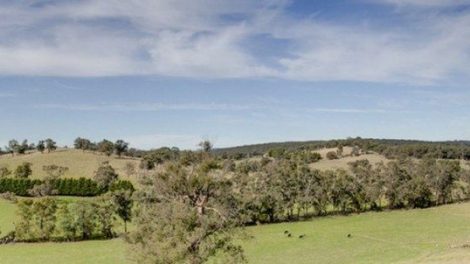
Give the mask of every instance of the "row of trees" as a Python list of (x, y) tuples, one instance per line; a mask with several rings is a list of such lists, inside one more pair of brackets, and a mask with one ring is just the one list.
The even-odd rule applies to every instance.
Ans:
[(39, 180), (7, 178), (2, 178), (0, 181), (0, 193), (12, 193), (21, 196), (44, 196), (55, 195), (78, 196), (97, 196), (108, 191), (127, 190), (134, 190), (133, 184), (128, 181), (122, 180), (113, 182), (109, 187), (101, 187), (98, 182), (91, 179), (83, 178), (74, 179), (72, 178), (45, 180)]
[[(81, 178), (77, 179), (70, 178), (66, 179), (61, 178), (68, 170), (69, 168), (55, 165), (46, 165), (42, 168), (46, 175), (42, 180), (29, 180), (28, 177), (32, 174), (31, 163), (24, 163), (18, 166), (14, 173), (9, 170), (5, 167), (0, 168), (0, 193), (7, 192), (11, 192), (17, 195), (26, 196), (70, 195), (79, 196), (95, 196), (107, 192), (108, 190), (125, 189), (133, 189), (132, 183), (125, 181), (118, 181), (119, 176), (111, 165), (107, 162), (103, 162), (95, 172), (92, 179)], [(11, 178), (12, 174), (16, 177)]]
[(44, 140), (40, 140), (37, 144), (32, 143), (28, 143), (28, 140), (24, 139), (21, 143), (15, 139), (10, 140), (8, 144), (8, 146), (6, 146), (4, 150), (0, 150), (0, 154), (5, 153), (9, 153), (13, 155), (19, 155), (24, 154), (28, 151), (32, 150), (36, 150), (42, 153), (46, 151), (49, 153), (57, 149), (57, 145), (55, 141), (49, 138)]
[(337, 140), (319, 141), (293, 142), (273, 143), (261, 144), (237, 147), (221, 149), (215, 149), (213, 154), (226, 158), (241, 159), (256, 156), (261, 156), (267, 153), (271, 150), (277, 150), (281, 149), (287, 152), (306, 150), (314, 150), (322, 148), (334, 148), (342, 146), (357, 147), (365, 151), (373, 151), (384, 155), (390, 158), (396, 158), (403, 156), (418, 158), (453, 159), (461, 159), (470, 160), (470, 141), (452, 141), (434, 142), (411, 140), (377, 139), (366, 139), (358, 137)]
[(21, 200), (18, 204), (18, 219), (15, 225), (15, 231), (13, 235), (16, 241), (28, 242), (45, 241), (69, 241), (84, 240), (100, 238), (111, 238), (116, 236), (115, 227), (116, 216), (118, 216), (126, 223), (130, 220), (132, 204), (129, 192), (118, 192), (105, 197), (101, 197), (93, 200), (67, 201), (58, 200), (50, 198), (44, 198), (33, 200), (29, 199)]
[(373, 209), (378, 210), (385, 206), (392, 209), (399, 208), (421, 208), (448, 203), (459, 200), (466, 199), (469, 195), (469, 172), (461, 168), (458, 161), (427, 159), (417, 162), (407, 159), (403, 159), (390, 162), (386, 164), (380, 163), (374, 166), (366, 160), (361, 160), (350, 164), (350, 170), (321, 171), (310, 169), (306, 164), (284, 160), (277, 160), (251, 167), (259, 170), (247, 172), (243, 170), (237, 170), (233, 181), (235, 185), (247, 223), (266, 222), (271, 222), (296, 219), (301, 215), (307, 216), (312, 214), (319, 215), (335, 212), (346, 213), (363, 211)]
[(114, 142), (104, 139), (101, 141), (96, 143), (84, 138), (79, 137), (74, 140), (74, 148), (79, 149), (85, 151), (85, 150), (96, 151), (106, 154), (108, 156), (112, 155), (113, 153), (119, 156), (123, 155), (127, 153), (129, 149), (129, 143), (122, 140), (118, 140)]

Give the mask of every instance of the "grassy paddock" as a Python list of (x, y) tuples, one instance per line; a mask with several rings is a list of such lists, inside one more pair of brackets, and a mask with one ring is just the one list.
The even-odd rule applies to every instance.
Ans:
[(33, 173), (32, 178), (42, 179), (46, 174), (42, 169), (44, 165), (50, 165), (54, 164), (60, 166), (68, 167), (69, 171), (65, 174), (64, 178), (70, 177), (75, 178), (85, 177), (86, 178), (91, 178), (102, 162), (107, 161), (113, 166), (122, 179), (127, 179), (124, 169), (127, 162), (134, 163), (137, 169), (139, 164), (139, 159), (110, 157), (102, 154), (91, 152), (84, 152), (80, 150), (68, 149), (61, 149), (53, 152), (42, 154), (38, 152), (34, 152), (29, 154), (16, 156), (6, 155), (0, 156), (0, 167), (5, 166), (13, 171), (17, 166), (24, 162), (28, 162), (32, 163), (32, 167)]
[[(366, 213), (358, 215), (317, 218), (311, 221), (247, 227), (246, 232), (254, 237), (240, 242), (244, 248), (250, 263), (461, 263), (470, 262), (470, 249), (461, 246), (470, 242), (470, 202), (419, 210), (408, 210), (377, 213)], [(96, 241), (73, 243), (20, 244), (0, 246), (1, 263), (127, 263), (125, 243), (119, 239), (108, 241)], [(14, 209), (8, 202), (0, 201), (0, 225), (8, 225), (8, 218), (13, 216)], [(290, 238), (284, 235), (286, 229), (294, 235)], [(307, 236), (302, 239), (297, 237), (302, 234)], [(352, 237), (348, 238), (349, 233)]]

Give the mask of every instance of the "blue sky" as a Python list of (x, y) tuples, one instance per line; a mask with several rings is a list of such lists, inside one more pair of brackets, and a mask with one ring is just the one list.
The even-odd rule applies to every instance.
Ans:
[(61, 144), (70, 145), (75, 137), (125, 139), (135, 147), (148, 148), (167, 145), (193, 149), (201, 139), (211, 139), (218, 147), (275, 141), (344, 138), (350, 136), (436, 140), (470, 139), (470, 88), (470, 0), (364, 0), (308, 1), (264, 0), (260, 1), (198, 0), (193, 1), (163, 0), (119, 1), (115, 0), (19, 1), (0, 0), (0, 125), (0, 147), (12, 138), (36, 140), (51, 136)]

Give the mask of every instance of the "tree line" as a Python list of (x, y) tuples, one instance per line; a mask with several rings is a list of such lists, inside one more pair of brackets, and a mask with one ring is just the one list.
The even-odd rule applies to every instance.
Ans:
[(115, 154), (120, 157), (120, 156), (125, 155), (129, 153), (129, 144), (123, 140), (117, 140), (113, 143), (112, 141), (105, 139), (101, 141), (97, 142), (93, 142), (88, 139), (79, 137), (74, 140), (74, 148), (85, 151), (87, 150), (92, 151), (97, 151), (103, 153), (108, 156)]
[(27, 139), (23, 140), (20, 144), (19, 140), (13, 139), (8, 142), (8, 146), (5, 146), (3, 150), (0, 147), (0, 155), (3, 154), (21, 155), (26, 153), (28, 151), (36, 150), (42, 153), (46, 151), (49, 153), (56, 150), (57, 148), (57, 143), (53, 140), (49, 138), (47, 139), (38, 141), (37, 144), (33, 143), (28, 143)]
[(276, 160), (257, 162), (249, 162), (251, 170), (247, 171), (246, 165), (238, 165), (234, 171), (233, 183), (236, 187), (241, 207), (245, 215), (247, 223), (272, 222), (298, 219), (301, 216), (324, 215), (330, 213), (342, 213), (361, 212), (369, 210), (380, 210), (384, 208), (396, 209), (401, 208), (424, 208), (467, 199), (470, 195), (469, 182), (469, 171), (461, 168), (459, 161), (427, 159), (416, 161), (409, 159), (401, 159), (373, 165), (367, 160), (361, 160), (351, 163), (349, 170), (335, 170), (323, 171), (310, 169), (307, 164), (289, 160)]
[(125, 180), (119, 180), (119, 176), (111, 165), (107, 162), (103, 162), (94, 174), (93, 179), (83, 178), (61, 178), (69, 168), (55, 165), (46, 165), (42, 168), (46, 175), (42, 180), (27, 178), (32, 174), (31, 163), (24, 163), (18, 166), (14, 173), (9, 170), (5, 167), (0, 168), (0, 193), (10, 192), (16, 195), (23, 196), (38, 196), (59, 195), (82, 196), (96, 196), (110, 191), (121, 190), (134, 190), (132, 183)]
[(459, 159), (470, 160), (470, 141), (449, 141), (435, 142), (412, 140), (377, 139), (358, 138), (351, 138), (334, 140), (320, 141), (290, 142), (260, 144), (236, 147), (228, 148), (214, 149), (213, 153), (218, 156), (234, 159), (240, 159), (257, 156), (262, 156), (272, 150), (280, 149), (286, 152), (305, 150), (314, 150), (322, 148), (336, 148), (342, 146), (357, 147), (365, 152), (372, 151), (382, 154), (389, 158), (397, 158), (403, 156), (418, 158), (453, 159)]
[(96, 239), (107, 239), (115, 237), (118, 233), (115, 231), (116, 223), (116, 217), (120, 218), (126, 223), (130, 220), (132, 201), (130, 198), (130, 192), (116, 192), (105, 196), (89, 200), (70, 201), (68, 200), (59, 200), (48, 197), (34, 200), (30, 199), (25, 199), (18, 202), (18, 211), (17, 216), (18, 220), (15, 223), (15, 231), (6, 236), (10, 241), (21, 242), (68, 241), (74, 241)]

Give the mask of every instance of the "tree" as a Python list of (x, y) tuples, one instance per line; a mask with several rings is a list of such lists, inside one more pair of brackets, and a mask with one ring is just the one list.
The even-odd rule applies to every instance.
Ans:
[(49, 138), (45, 140), (46, 148), (48, 152), (49, 153), (57, 149), (57, 147), (56, 142)]
[(0, 178), (5, 178), (11, 175), (13, 173), (6, 167), (2, 166), (1, 168), (0, 166)]
[(14, 140), (10, 140), (8, 144), (8, 148), (12, 154), (25, 154), (25, 153), (29, 148), (28, 141), (26, 140), (22, 140), (24, 141), (20, 144), (19, 145), (18, 141), (13, 139)]
[(15, 173), (15, 177), (18, 178), (27, 178), (32, 175), (32, 170), (31, 168), (32, 164), (28, 162), (24, 162), (16, 168)]
[(206, 153), (207, 153), (211, 152), (212, 148), (213, 148), (213, 146), (211, 142), (207, 140), (205, 140), (199, 143), (199, 147), (201, 147), (201, 150)]
[(118, 154), (118, 157), (121, 157), (122, 154), (126, 152), (127, 152), (129, 144), (130, 143), (125, 142), (122, 140), (117, 140), (114, 145), (114, 151), (117, 156)]
[(129, 191), (116, 191), (112, 193), (111, 194), (112, 200), (115, 206), (117, 215), (124, 221), (124, 225), (125, 233), (127, 233), (127, 222), (131, 221), (132, 213), (132, 205), (133, 207), (132, 193)]
[(113, 153), (114, 149), (114, 144), (110, 141), (105, 139), (100, 142), (99, 141), (97, 148), (98, 146), (98, 151), (103, 153), (109, 156)]
[(239, 224), (238, 219), (239, 215), (234, 201), (230, 182), (222, 175), (216, 175), (213, 166), (207, 164), (213, 161), (206, 161), (191, 169), (178, 164), (167, 165), (165, 172), (159, 172), (155, 175), (146, 179), (143, 188), (137, 194), (137, 209), (134, 218), (136, 225), (136, 230), (130, 233), (128, 240), (133, 246), (137, 261), (141, 263), (189, 263), (196, 264), (203, 263), (216, 255), (226, 259), (225, 263), (231, 262), (236, 263), (244, 262), (242, 248), (233, 244), (233, 228)]
[(94, 180), (98, 183), (99, 187), (107, 189), (112, 183), (118, 179), (118, 175), (115, 171), (113, 167), (108, 163), (110, 162), (103, 162), (97, 170), (94, 175)]
[(57, 208), (57, 204), (55, 199), (47, 198), (43, 198), (34, 202), (33, 204), (31, 213), (33, 214), (34, 229), (36, 233), (35, 238), (43, 241), (47, 241), (51, 236), (55, 228), (56, 215), (55, 215)]
[(83, 151), (91, 149), (93, 144), (90, 140), (83, 138), (79, 137), (75, 139), (74, 144), (74, 148), (77, 149), (83, 150)]
[(44, 152), (46, 148), (45, 143), (45, 141), (44, 140), (40, 140), (36, 146), (37, 151), (38, 151), (42, 153)]

